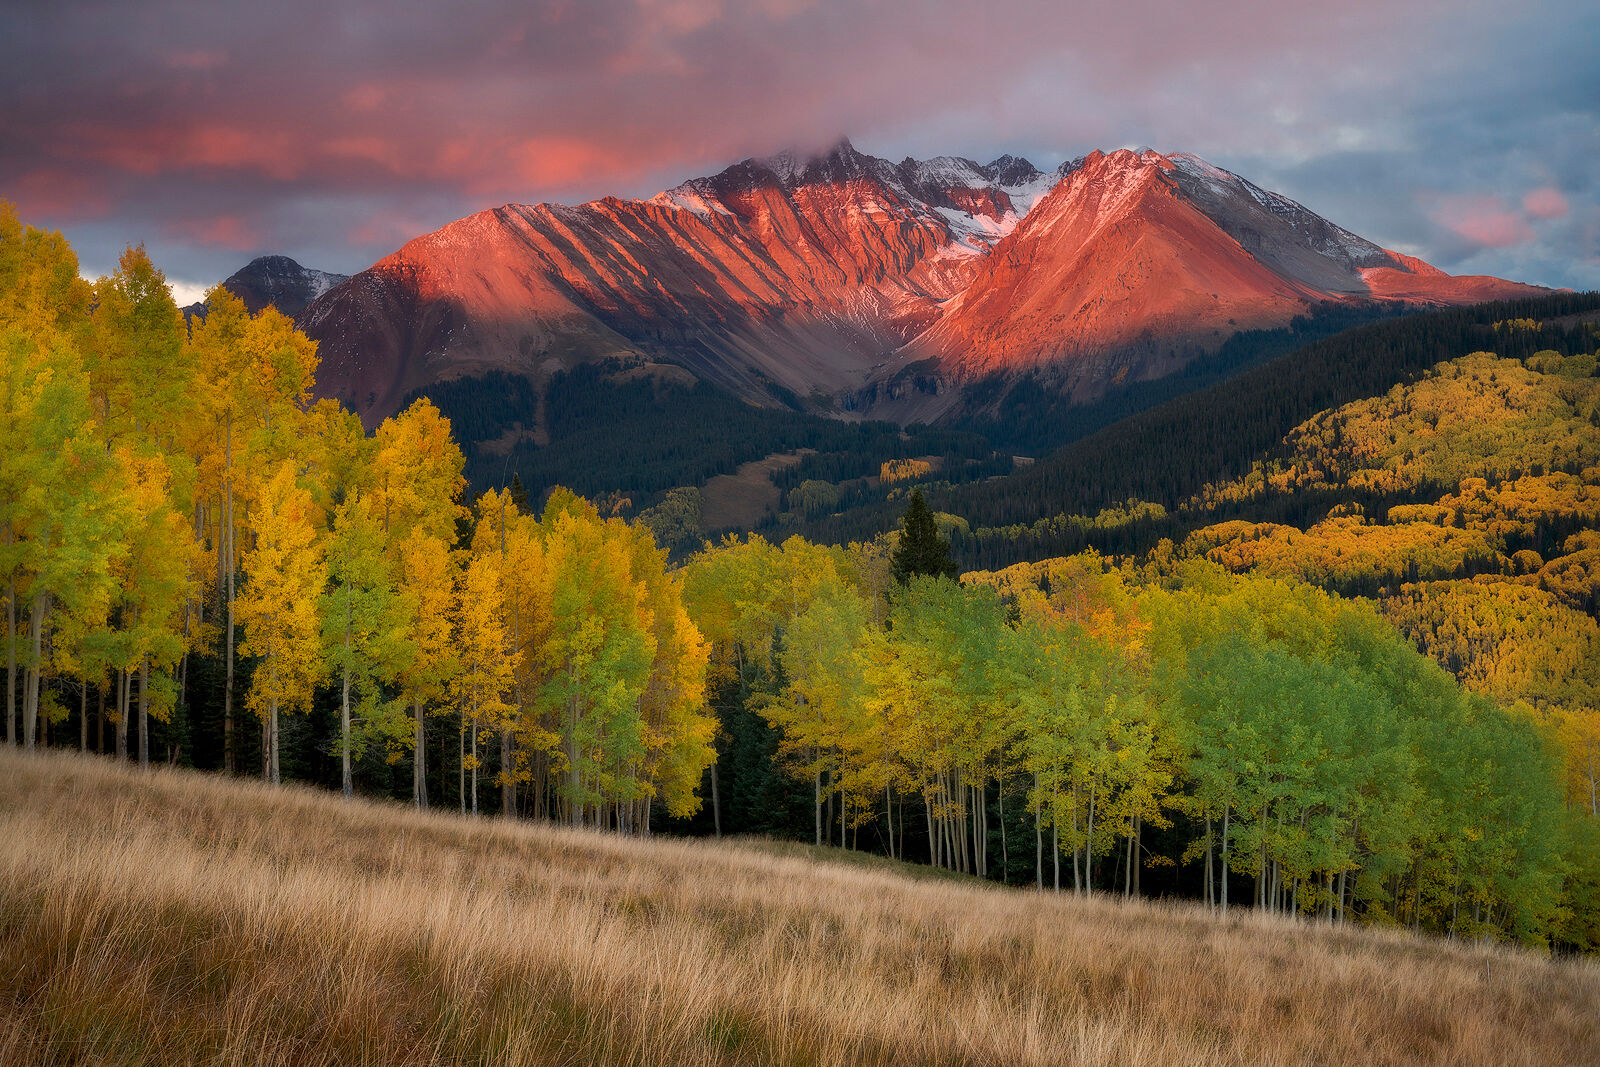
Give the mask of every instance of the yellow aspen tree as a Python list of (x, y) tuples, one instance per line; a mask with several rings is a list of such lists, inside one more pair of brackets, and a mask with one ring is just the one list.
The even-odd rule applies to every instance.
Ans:
[(648, 526), (630, 525), (634, 553), (633, 571), (644, 588), (655, 648), (651, 670), (639, 703), (646, 748), (639, 771), (645, 784), (642, 812), (629, 813), (630, 822), (642, 832), (648, 832), (651, 803), (659, 795), (671, 816), (685, 817), (700, 809), (698, 787), (706, 770), (714, 765), (716, 720), (705, 711), (705, 687), (710, 648), (684, 609), (681, 577), (666, 570), (666, 552), (657, 546)]
[(565, 756), (565, 780), (560, 791), (571, 824), (602, 826), (615, 811), (608, 806), (629, 789), (616, 775), (644, 752), (638, 704), (648, 678), (655, 651), (646, 604), (632, 573), (626, 525), (617, 520), (601, 520), (590, 505), (560, 489), (548, 501), (540, 523), (551, 581), (551, 637), (538, 652), (545, 681), (539, 696), (540, 705), (558, 717)]
[(500, 731), (500, 763), (497, 780), (502, 792), (502, 811), (511, 815), (517, 811), (517, 784), (530, 783), (535, 816), (542, 814), (551, 766), (560, 759), (560, 739), (534, 698), (544, 680), (537, 651), (544, 648), (550, 629), (550, 574), (546, 564), (542, 533), (536, 519), (522, 512), (509, 490), (485, 492), (475, 506), (478, 518), (471, 546), (474, 557), (492, 559), (501, 577), (503, 624), (506, 636), (506, 656), (512, 668), (512, 683), (507, 698), (511, 708)]
[(83, 421), (89, 419), (88, 385), (77, 343), (87, 320), (91, 287), (79, 277), (77, 257), (59, 233), (22, 226), (11, 203), (0, 200), (0, 440), (6, 443), (0, 450), (0, 569), (5, 580), (7, 687), (5, 712), (7, 741), (22, 745), (24, 730), (19, 715), (19, 668), (26, 669), (28, 656), (18, 640), (22, 614), (35, 601), (30, 586), (43, 561), (28, 527), (40, 517), (31, 508), (49, 498), (29, 495), (48, 484), (68, 440), (81, 435)]
[(456, 522), (463, 512), (457, 501), (466, 484), (463, 477), (464, 457), (453, 438), (450, 423), (427, 398), (422, 398), (400, 413), (384, 421), (375, 432), (372, 486), (375, 513), (391, 537), (402, 537), (418, 524), (431, 535), (453, 542)]
[(295, 463), (285, 460), (262, 488), (256, 515), (254, 547), (244, 556), (245, 586), (235, 607), (246, 637), (240, 651), (258, 658), (246, 704), (265, 722), (267, 731), (266, 775), (275, 785), (281, 781), (279, 750), (279, 712), (308, 709), (323, 670), (318, 598), (326, 584), (327, 572), (321, 543), (312, 521), (315, 509), (310, 493), (297, 484)]
[(324, 659), (329, 671), (337, 677), (341, 693), (341, 767), (343, 796), (353, 796), (352, 756), (370, 741), (405, 740), (403, 703), (384, 699), (383, 687), (401, 671), (400, 655), (408, 650), (402, 638), (407, 622), (383, 554), (384, 538), (367, 496), (354, 492), (335, 509), (326, 541), (325, 555), (330, 584), (320, 600)]
[(448, 698), (460, 661), (451, 630), (457, 603), (456, 587), (457, 569), (446, 542), (417, 527), (400, 543), (397, 591), (405, 624), (399, 636), (405, 647), (396, 678), (404, 702), (412, 710), (413, 800), (417, 808), (428, 808), (425, 730), (427, 710)]
[[(514, 707), (504, 699), (512, 680), (511, 664), (507, 657), (501, 576), (492, 556), (476, 556), (466, 565), (456, 609), (460, 668), (456, 681), (458, 710), (472, 746), (465, 764), (471, 776), (470, 812), (478, 813), (478, 736), (481, 729), (502, 729)], [(462, 800), (463, 813), (469, 809), (465, 791)]]

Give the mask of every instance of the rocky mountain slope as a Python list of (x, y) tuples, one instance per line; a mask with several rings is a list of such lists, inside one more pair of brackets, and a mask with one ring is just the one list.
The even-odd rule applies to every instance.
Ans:
[[(305, 267), (286, 255), (269, 255), (256, 258), (222, 282), (222, 286), (241, 299), (252, 314), (270, 305), (291, 319), (300, 316), (313, 301), (346, 280), (349, 276)], [(183, 309), (186, 315), (204, 315), (204, 302), (198, 302)]]
[(890, 163), (841, 144), (821, 156), (750, 159), (643, 200), (601, 199), (582, 205), (509, 205), (470, 216), (416, 240), (312, 301), (299, 322), (322, 346), (321, 386), (373, 422), (393, 410), (408, 391), (497, 368), (536, 377), (607, 356), (673, 362), (752, 401), (860, 411), (904, 420), (938, 418), (958, 400), (961, 383), (994, 374), (1039, 373), (1076, 397), (1093, 397), (1119, 381), (1165, 375), (1239, 330), (1280, 323), (1322, 301), (1391, 301), (1444, 304), (1538, 292), (1499, 279), (1458, 279), (1360, 238), (1294, 203), (1192, 156), (1140, 151), (1097, 152), (1047, 173), (1009, 155), (984, 165), (957, 156)]

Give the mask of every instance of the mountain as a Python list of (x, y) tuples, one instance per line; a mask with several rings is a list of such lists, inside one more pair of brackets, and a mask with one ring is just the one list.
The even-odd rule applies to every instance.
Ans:
[(321, 296), (300, 317), (301, 326), (322, 345), (322, 388), (373, 421), (392, 411), (406, 394), (439, 381), (498, 370), (544, 378), (555, 371), (610, 357), (674, 363), (748, 400), (883, 415), (904, 421), (939, 418), (959, 404), (962, 385), (991, 375), (1039, 374), (1075, 398), (1089, 398), (1120, 382), (1168, 374), (1240, 330), (1279, 324), (1320, 304), (1388, 302), (1447, 304), (1541, 292), (1499, 279), (1459, 279), (1364, 240), (1288, 200), (1193, 156), (1141, 151), (1096, 152), (1047, 173), (1011, 155), (983, 164), (956, 156), (894, 163), (858, 152), (845, 140), (824, 154), (750, 159), (640, 201), (608, 197), (579, 206), (509, 205), (470, 216), (422, 237)]
[[(300, 316), (315, 299), (347, 280), (349, 276), (305, 267), (289, 257), (278, 255), (269, 255), (256, 258), (221, 283), (223, 287), (242, 300), (252, 314), (270, 305), (291, 319)], [(198, 302), (183, 309), (186, 315), (204, 315), (204, 302)]]

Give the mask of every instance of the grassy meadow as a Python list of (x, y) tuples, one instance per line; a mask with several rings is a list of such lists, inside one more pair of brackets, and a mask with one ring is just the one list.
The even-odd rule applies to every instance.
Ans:
[(653, 840), (437, 813), (183, 771), (136, 772), (92, 756), (22, 753), (0, 748), (0, 1063), (9, 1064), (794, 1064), (1575, 1064), (1600, 1059), (1600, 966), (1591, 960), (1549, 959), (1524, 950), (1235, 913), (1225, 922), (1200, 908), (1001, 889), (956, 876), (914, 878), (888, 860), (835, 862), (822, 850), (748, 842)]

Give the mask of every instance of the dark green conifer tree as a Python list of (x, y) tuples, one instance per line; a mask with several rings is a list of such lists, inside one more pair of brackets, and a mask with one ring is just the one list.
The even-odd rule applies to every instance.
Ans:
[(914, 488), (903, 520), (899, 542), (891, 557), (892, 576), (897, 584), (904, 585), (915, 575), (955, 578), (959, 569), (951, 554), (949, 542), (939, 533), (933, 514), (927, 506), (920, 488)]

